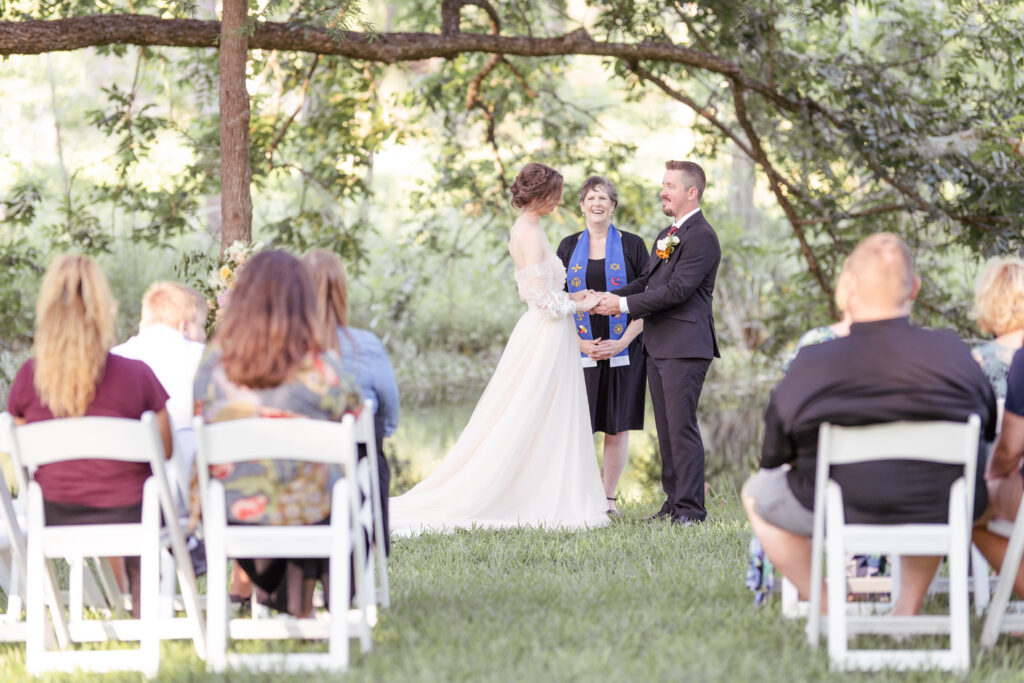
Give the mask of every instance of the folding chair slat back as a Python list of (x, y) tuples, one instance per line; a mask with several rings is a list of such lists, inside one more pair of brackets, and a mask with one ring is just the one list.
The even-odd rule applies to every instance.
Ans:
[[(828, 556), (828, 640), (831, 666), (840, 669), (913, 668), (936, 667), (965, 671), (969, 664), (967, 593), (967, 563), (980, 428), (980, 419), (974, 414), (965, 423), (945, 422), (902, 422), (851, 427), (822, 424), (819, 429), (812, 542), (811, 591), (807, 632), (810, 643), (817, 646), (821, 627), (820, 607), (825, 549)], [(845, 557), (849, 552), (865, 552), (871, 549), (908, 554), (948, 555), (950, 568), (950, 613), (946, 630), (950, 635), (949, 650), (914, 651), (848, 650)], [(947, 524), (846, 525), (842, 489), (830, 476), (832, 465), (895, 459), (938, 463), (961, 466), (964, 474), (951, 485)], [(930, 625), (916, 631), (913, 618), (899, 622), (901, 633), (929, 632)], [(893, 629), (891, 623), (880, 623), (878, 633)]]

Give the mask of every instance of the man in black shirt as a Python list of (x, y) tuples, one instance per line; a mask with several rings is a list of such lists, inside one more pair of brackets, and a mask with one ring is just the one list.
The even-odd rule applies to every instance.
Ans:
[[(814, 487), (818, 426), (824, 422), (841, 425), (861, 425), (896, 421), (965, 420), (974, 412), (982, 418), (984, 437), (979, 443), (979, 473), (983, 471), (985, 441), (994, 438), (996, 409), (992, 389), (966, 345), (950, 330), (926, 330), (910, 324), (908, 316), (919, 286), (909, 249), (898, 236), (882, 233), (866, 238), (849, 257), (850, 287), (848, 308), (853, 320), (849, 336), (802, 349), (773, 393), (765, 413), (765, 430), (760, 469), (744, 486), (743, 500), (753, 527), (769, 558), (805, 598), (809, 593)], [(959, 468), (931, 463), (891, 460), (832, 468), (832, 476), (843, 488), (847, 519), (851, 523), (919, 523), (947, 521), (949, 486), (960, 474)], [(902, 587), (893, 614), (914, 614), (919, 610), (940, 558), (904, 555), (901, 561)], [(980, 475), (975, 495), (975, 518), (988, 502)]]

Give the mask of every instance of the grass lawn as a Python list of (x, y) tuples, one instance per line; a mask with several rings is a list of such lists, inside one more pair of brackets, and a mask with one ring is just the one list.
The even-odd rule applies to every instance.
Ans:
[[(365, 657), (354, 646), (349, 681), (801, 681), (840, 677), (828, 672), (825, 647), (812, 652), (803, 637), (803, 623), (780, 618), (778, 600), (756, 609), (744, 584), (749, 529), (734, 489), (709, 498), (710, 522), (692, 529), (645, 521), (655, 503), (629, 505), (608, 529), (585, 532), (515, 530), (470, 532), (396, 540), (391, 561), (392, 609), (382, 614), (375, 631), (375, 650)], [(1020, 638), (1003, 638), (992, 652), (982, 653), (976, 646), (981, 624), (974, 622), (971, 680), (1020, 680), (1024, 675), (1024, 648)], [(282, 680), (286, 677), (234, 673), (223, 677), (209, 676), (186, 642), (166, 642), (162, 651), (160, 680)], [(22, 645), (0, 644), (0, 680), (24, 680), (24, 649)], [(844, 675), (847, 680), (946, 680), (938, 673), (905, 674)], [(313, 674), (297, 676), (290, 680), (317, 681), (334, 677)], [(100, 676), (54, 676), (51, 680), (94, 680)], [(138, 680), (138, 675), (124, 674), (103, 680)], [(295, 647), (289, 643), (244, 648)]]

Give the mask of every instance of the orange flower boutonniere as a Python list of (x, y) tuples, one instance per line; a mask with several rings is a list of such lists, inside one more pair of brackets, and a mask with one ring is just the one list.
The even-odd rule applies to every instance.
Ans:
[(665, 260), (672, 254), (675, 248), (680, 242), (679, 238), (674, 235), (670, 234), (656, 242), (656, 254), (660, 259)]

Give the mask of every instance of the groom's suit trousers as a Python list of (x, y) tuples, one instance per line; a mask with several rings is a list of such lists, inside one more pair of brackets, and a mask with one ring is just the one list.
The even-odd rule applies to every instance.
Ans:
[(648, 357), (648, 378), (662, 459), (662, 483), (667, 499), (664, 510), (674, 516), (703, 522), (706, 517), (704, 482), (705, 453), (697, 419), (697, 407), (710, 359), (669, 358), (663, 359)]

